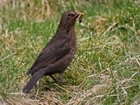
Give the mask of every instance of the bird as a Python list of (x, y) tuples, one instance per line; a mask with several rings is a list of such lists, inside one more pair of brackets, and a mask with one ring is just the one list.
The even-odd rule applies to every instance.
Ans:
[[(77, 19), (78, 17), (80, 23), (84, 14), (85, 13), (79, 12), (77, 12), (73, 10), (71, 11), (67, 11), (63, 13), (61, 18), (57, 29), (56, 32), (52, 38), (43, 49), (40, 53), (35, 61), (31, 67), (27, 72), (26, 74), (29, 75), (30, 73), (31, 77), (30, 79), (22, 91), (23, 93), (28, 94), (31, 90), (38, 80), (44, 76), (50, 76), (54, 81), (59, 83), (60, 85), (62, 84), (63, 74), (64, 72), (72, 61), (73, 59), (77, 48), (76, 37), (74, 26)], [(54, 74), (58, 74), (58, 79), (54, 78), (53, 75)]]

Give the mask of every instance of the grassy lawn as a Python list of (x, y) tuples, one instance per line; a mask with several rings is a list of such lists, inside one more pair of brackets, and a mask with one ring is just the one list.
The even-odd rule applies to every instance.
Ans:
[[(135, 1), (131, 0), (74, 0), (69, 1), (65, 0), (58, 1), (52, 0), (39, 0), (26, 1), (20, 0), (16, 1), (12, 0), (0, 0), (0, 105), (139, 105), (140, 103), (140, 4), (139, 0)], [(64, 74), (64, 80), (67, 84), (62, 87), (53, 82), (53, 80), (49, 77), (43, 77), (32, 90), (29, 95), (26, 96), (20, 93), (30, 77), (25, 74), (31, 66), (39, 53), (54, 34), (57, 28), (60, 19), (63, 12), (68, 10), (74, 10), (82, 12), (85, 14), (81, 23), (76, 22), (75, 29), (77, 36), (78, 49), (73, 61)]]

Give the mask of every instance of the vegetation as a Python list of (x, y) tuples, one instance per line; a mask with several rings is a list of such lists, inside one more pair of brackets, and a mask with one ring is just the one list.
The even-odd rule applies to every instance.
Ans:
[[(136, 105), (140, 104), (140, 33), (140, 10), (139, 1), (125, 0), (73, 0), (69, 1), (65, 0), (58, 1), (50, 0), (36, 0), (28, 1), (20, 0), (16, 1), (12, 0), (0, 0), (0, 75), (0, 104), (13, 105)], [(78, 48), (75, 58), (64, 74), (64, 79), (67, 83), (62, 87), (54, 83), (50, 77), (43, 77), (36, 85), (29, 95), (24, 95), (21, 93), (22, 89), (25, 85), (30, 77), (26, 75), (26, 71), (30, 68), (39, 53), (46, 44), (52, 37), (56, 30), (61, 16), (63, 12), (69, 10), (74, 10), (86, 13), (81, 24), (77, 22), (75, 28), (77, 36)]]

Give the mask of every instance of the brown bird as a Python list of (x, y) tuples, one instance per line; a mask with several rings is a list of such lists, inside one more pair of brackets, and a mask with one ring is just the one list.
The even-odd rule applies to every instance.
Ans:
[[(24, 86), (23, 93), (29, 93), (30, 91), (38, 80), (42, 77), (46, 75), (48, 75), (54, 80), (60, 84), (62, 84), (62, 77), (64, 72), (68, 66), (71, 62), (74, 57), (74, 55), (76, 51), (76, 37), (74, 27), (77, 18), (79, 18), (80, 23), (83, 15), (83, 13), (81, 13), (73, 11), (66, 11), (68, 12), (64, 12), (62, 16), (57, 30), (54, 36), (53, 37), (41, 52), (37, 58), (32, 66), (27, 73), (27, 74), (31, 74), (32, 76), (31, 78), (25, 87)], [(57, 81), (52, 75), (54, 74), (57, 73), (59, 74), (58, 79)]]

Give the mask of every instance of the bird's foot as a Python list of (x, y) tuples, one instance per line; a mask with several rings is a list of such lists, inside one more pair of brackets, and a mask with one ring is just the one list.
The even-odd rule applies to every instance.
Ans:
[(57, 84), (61, 86), (68, 84), (67, 83), (66, 81), (59, 81), (58, 79)]

